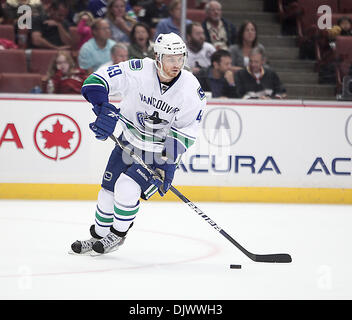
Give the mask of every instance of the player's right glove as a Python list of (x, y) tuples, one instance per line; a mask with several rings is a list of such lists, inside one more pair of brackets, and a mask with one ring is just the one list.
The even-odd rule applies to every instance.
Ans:
[(154, 177), (154, 176), (149, 179), (149, 182), (153, 184), (158, 187), (158, 191), (161, 197), (162, 196), (163, 197), (170, 188), (173, 180), (175, 171), (177, 166), (175, 163), (168, 163), (166, 160), (164, 163), (160, 164), (155, 164), (151, 167), (160, 174), (160, 178)]
[[(89, 124), (90, 129), (94, 132), (95, 135), (98, 140), (105, 140), (111, 135), (112, 135), (115, 129), (119, 116), (120, 109), (118, 109), (113, 105), (109, 103), (102, 103), (100, 111), (95, 122)], [(94, 107), (93, 110), (94, 112)]]

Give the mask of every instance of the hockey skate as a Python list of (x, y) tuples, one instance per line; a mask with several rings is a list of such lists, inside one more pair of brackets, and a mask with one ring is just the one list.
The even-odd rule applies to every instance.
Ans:
[(120, 232), (111, 227), (111, 231), (108, 235), (101, 239), (93, 243), (91, 255), (95, 256), (96, 255), (104, 254), (112, 252), (117, 250), (124, 242), (125, 241), (127, 232)]
[(78, 241), (80, 240), (78, 240), (71, 244), (71, 251), (69, 251), (70, 254), (74, 254), (85, 255), (90, 254), (92, 250), (93, 244), (100, 239), (102, 239), (102, 237), (98, 236), (95, 231), (94, 225), (93, 224), (90, 228), (91, 238), (87, 240)]

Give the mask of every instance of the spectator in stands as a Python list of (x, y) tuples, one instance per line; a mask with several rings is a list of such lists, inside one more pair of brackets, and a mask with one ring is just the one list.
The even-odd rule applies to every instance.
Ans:
[(49, 93), (66, 94), (80, 94), (83, 83), (87, 76), (86, 71), (77, 67), (69, 51), (58, 51), (57, 55), (54, 58), (49, 68), (47, 75), (46, 89), (45, 91)]
[(232, 57), (232, 61), (233, 71), (237, 71), (248, 66), (249, 62), (249, 54), (251, 50), (255, 47), (260, 47), (264, 52), (264, 46), (258, 42), (257, 35), (257, 27), (255, 23), (251, 21), (245, 21), (240, 27), (238, 33), (237, 44), (232, 45), (229, 47), (229, 51)]
[(166, 18), (167, 18), (169, 14), (167, 5), (165, 4), (165, 0), (152, 0), (151, 2), (145, 5), (145, 13), (143, 17), (140, 17), (140, 21), (146, 23), (151, 29), (153, 37), (152, 37), (154, 40), (154, 35), (157, 24), (159, 23), (161, 19)]
[(50, 5), (48, 13), (37, 17), (34, 17), (32, 23), (32, 32), (31, 34), (32, 46), (37, 48), (56, 49), (70, 49), (72, 40), (69, 31), (69, 24), (66, 19), (68, 14), (68, 10), (64, 3), (59, 1), (53, 1)]
[(211, 57), (211, 66), (208, 68), (204, 68), (199, 71), (196, 75), (200, 83), (203, 90), (211, 92), (213, 98), (236, 98), (237, 96), (235, 85), (234, 76), (233, 72), (230, 70), (231, 64), (231, 56), (229, 52), (221, 49), (214, 52)]
[(191, 70), (191, 72), (195, 74), (199, 72), (201, 68), (208, 68), (211, 64), (210, 58), (212, 54), (216, 51), (215, 47), (211, 44), (205, 41), (205, 36), (203, 28), (201, 24), (197, 22), (192, 23), (187, 25), (186, 30), (187, 43), (188, 51), (187, 65)]
[(110, 59), (110, 53), (111, 49), (116, 43), (114, 40), (110, 39), (111, 33), (109, 23), (105, 19), (99, 18), (94, 21), (92, 26), (92, 30), (93, 38), (87, 41), (80, 49), (78, 59), (80, 68), (87, 70), (89, 73), (94, 71), (101, 65), (109, 61)]
[(121, 62), (128, 60), (128, 48), (125, 44), (121, 43), (116, 43), (111, 49), (111, 60), (106, 63), (105, 63), (99, 67), (107, 67), (115, 64), (119, 64)]
[[(154, 42), (155, 40), (159, 34), (164, 34), (168, 33), (173, 32), (180, 36), (181, 34), (180, 30), (181, 22), (181, 4), (182, 6), (181, 0), (172, 0), (169, 6), (169, 17), (164, 19), (160, 20), (156, 27), (156, 30), (154, 36)], [(192, 23), (191, 22), (191, 21), (187, 19), (186, 20), (186, 24)]]
[(139, 22), (133, 26), (130, 37), (130, 44), (128, 48), (128, 54), (130, 60), (135, 58), (140, 59), (147, 57), (154, 59), (153, 43), (151, 42), (150, 35), (150, 28), (144, 23)]
[(127, 9), (127, 14), (135, 20), (140, 22), (140, 18), (143, 14), (144, 16), (144, 10), (143, 6), (144, 2), (143, 0), (128, 0), (127, 3), (126, 7)]
[(69, 11), (67, 19), (71, 25), (73, 25), (77, 24), (76, 22), (77, 16), (80, 12), (84, 11), (88, 11), (91, 12), (87, 9), (88, 5), (88, 1), (86, 0), (60, 0), (61, 2), (65, 2)]
[(107, 9), (107, 0), (89, 0), (88, 5), (88, 11), (90, 11), (96, 19), (97, 18), (101, 18), (105, 16)]
[(77, 27), (77, 31), (80, 37), (79, 42), (78, 49), (80, 49), (84, 43), (91, 39), (92, 37), (92, 32), (91, 27), (93, 23), (94, 19), (93, 15), (88, 11), (82, 11), (78, 13), (77, 18), (78, 22)]
[(124, 0), (113, 0), (108, 3), (106, 17), (109, 23), (111, 30), (111, 38), (117, 42), (123, 42), (127, 44), (130, 42), (130, 33), (133, 26), (137, 21), (126, 14), (126, 4)]
[(349, 17), (345, 16), (339, 18), (336, 25), (334, 25), (331, 29), (327, 29), (328, 34), (330, 42), (335, 40), (337, 36), (352, 36), (352, 21)]
[(217, 1), (212, 0), (205, 5), (206, 16), (205, 20), (202, 24), (204, 31), (205, 31), (206, 41), (212, 43), (216, 49), (223, 49), (227, 50), (230, 45), (236, 43), (236, 29), (233, 24), (222, 17), (222, 5)]
[(249, 64), (247, 68), (238, 71), (235, 75), (235, 80), (238, 97), (246, 99), (270, 99), (277, 98), (281, 99), (286, 97), (286, 90), (282, 84), (277, 74), (271, 69), (264, 67), (265, 57), (263, 50), (257, 47), (252, 49), (249, 55)]

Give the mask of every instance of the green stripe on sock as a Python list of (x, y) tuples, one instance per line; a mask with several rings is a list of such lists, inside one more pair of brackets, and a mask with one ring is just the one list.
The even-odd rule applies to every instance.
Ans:
[(139, 207), (133, 210), (129, 211), (124, 210), (120, 209), (115, 206), (114, 205), (114, 210), (116, 214), (124, 216), (131, 216), (137, 213), (139, 209)]
[(105, 218), (99, 215), (97, 211), (96, 212), (96, 216), (97, 220), (99, 220), (101, 222), (107, 223), (111, 223), (113, 222), (113, 218)]

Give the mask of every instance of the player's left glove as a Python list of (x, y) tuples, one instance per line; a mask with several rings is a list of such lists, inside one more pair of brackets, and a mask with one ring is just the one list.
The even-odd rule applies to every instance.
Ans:
[(118, 109), (113, 105), (109, 103), (103, 103), (101, 107), (100, 113), (99, 113), (95, 122), (89, 124), (90, 129), (94, 132), (97, 139), (100, 140), (106, 140), (114, 132), (119, 116), (120, 109)]
[(170, 188), (173, 180), (175, 171), (177, 166), (175, 163), (168, 163), (166, 160), (164, 163), (160, 164), (154, 164), (152, 167), (155, 171), (159, 173), (162, 179), (162, 180), (154, 176), (152, 176), (148, 181), (158, 187), (158, 191), (161, 197), (162, 196), (163, 197)]

